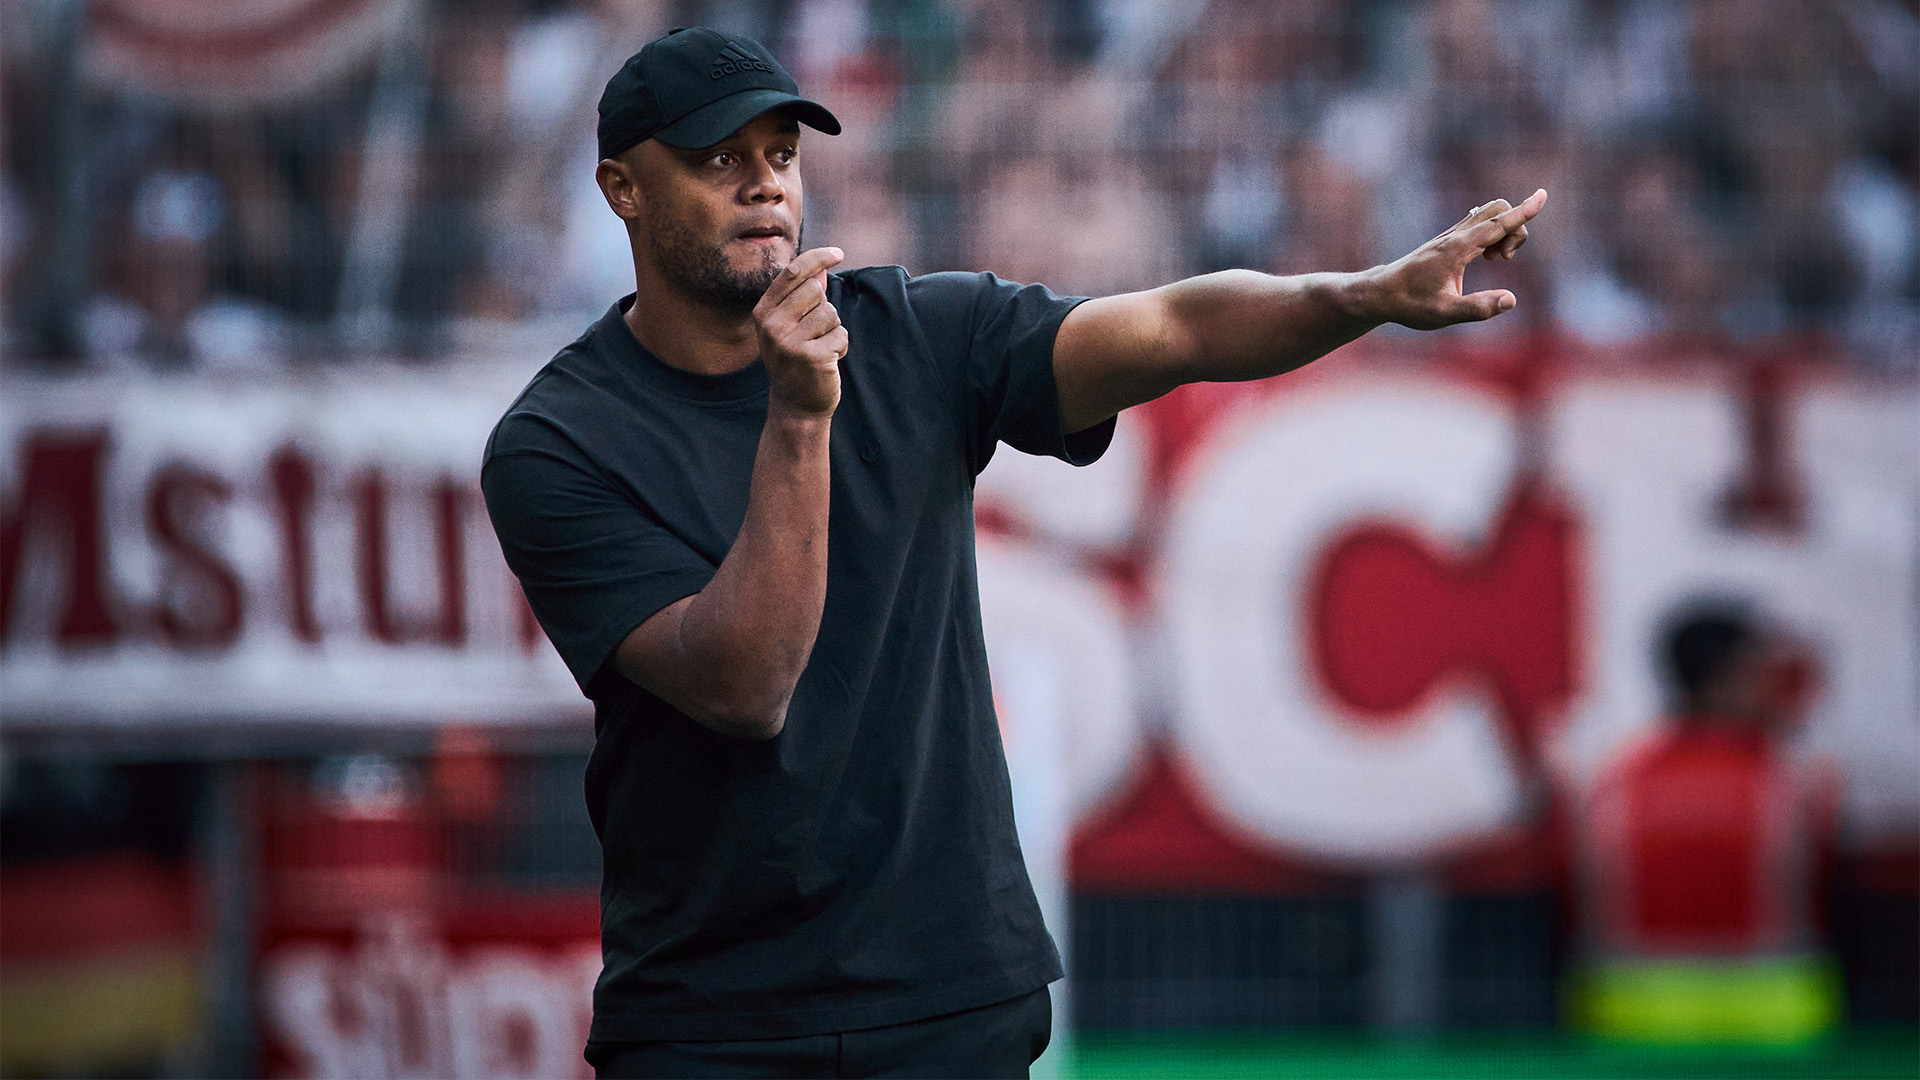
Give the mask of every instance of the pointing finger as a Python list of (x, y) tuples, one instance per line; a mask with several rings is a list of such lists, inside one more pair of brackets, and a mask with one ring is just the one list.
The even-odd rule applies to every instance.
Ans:
[(1504, 199), (1497, 199), (1478, 205), (1468, 212), (1459, 222), (1438, 234), (1434, 239), (1438, 239), (1468, 226), (1495, 216), (1511, 207)]
[(1546, 204), (1547, 196), (1545, 189), (1538, 189), (1519, 205), (1502, 213), (1498, 219), (1511, 229), (1522, 226), (1536, 216)]
[(1547, 193), (1542, 189), (1537, 191), (1519, 206), (1514, 206), (1497, 215), (1489, 217), (1463, 234), (1475, 246), (1482, 249), (1490, 249), (1506, 240), (1535, 216), (1545, 204)]
[(1497, 198), (1478, 207), (1473, 215), (1473, 219), (1486, 220), (1496, 218), (1510, 210), (1512, 206), (1505, 198)]
[(1546, 189), (1538, 189), (1520, 204), (1503, 211), (1491, 219), (1510, 233), (1518, 229), (1524, 229), (1525, 224), (1533, 219), (1545, 205), (1547, 198)]

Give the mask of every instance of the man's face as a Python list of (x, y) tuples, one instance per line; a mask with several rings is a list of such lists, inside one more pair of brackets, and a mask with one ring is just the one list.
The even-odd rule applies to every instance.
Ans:
[(1796, 639), (1771, 631), (1743, 651), (1732, 661), (1719, 683), (1724, 700), (1722, 711), (1757, 728), (1781, 735), (1790, 734), (1803, 726), (1812, 700), (1818, 691), (1819, 669), (1812, 650)]
[(782, 269), (799, 253), (803, 196), (798, 157), (799, 124), (776, 109), (759, 117), (716, 145), (691, 151), (647, 139), (628, 152), (644, 207), (634, 224), (642, 258), (649, 258), (665, 280), (700, 301), (729, 310), (750, 310)]

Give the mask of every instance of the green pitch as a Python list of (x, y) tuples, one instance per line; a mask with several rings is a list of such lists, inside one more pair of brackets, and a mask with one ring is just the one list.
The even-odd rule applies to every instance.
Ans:
[(1327, 1080), (1440, 1080), (1444, 1078), (1543, 1078), (1547, 1080), (1778, 1080), (1802, 1078), (1920, 1078), (1920, 1030), (1895, 1030), (1845, 1034), (1812, 1047), (1788, 1051), (1634, 1049), (1597, 1045), (1567, 1036), (1445, 1036), (1421, 1042), (1316, 1035), (1196, 1034), (1076, 1035), (1066, 1075), (1080, 1080), (1174, 1080), (1178, 1078), (1323, 1078)]

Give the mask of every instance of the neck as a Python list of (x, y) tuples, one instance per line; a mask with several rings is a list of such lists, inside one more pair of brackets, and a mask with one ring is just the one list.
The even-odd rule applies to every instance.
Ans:
[(671, 366), (699, 374), (723, 374), (746, 368), (759, 357), (759, 343), (751, 311), (737, 311), (702, 303), (642, 271), (637, 274), (634, 304), (624, 313), (624, 321), (637, 341), (647, 350)]

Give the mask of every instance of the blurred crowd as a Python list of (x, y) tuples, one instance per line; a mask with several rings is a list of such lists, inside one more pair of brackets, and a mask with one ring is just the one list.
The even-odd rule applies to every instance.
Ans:
[(1549, 329), (1603, 357), (1650, 342), (1816, 339), (1865, 369), (1913, 371), (1920, 345), (1920, 7), (1911, 0), (1190, 0), (761, 0), (735, 3), (610, 0), (404, 0), (283, 4), (279, 23), (196, 31), (150, 1), (25, 0), (4, 7), (5, 156), (0, 199), (8, 363), (79, 369), (267, 369), (361, 355), (460, 355), (528, 325), (579, 325), (631, 287), (626, 240), (593, 186), (593, 109), (604, 80), (632, 50), (675, 24), (705, 23), (760, 37), (846, 125), (844, 136), (807, 140), (808, 242), (845, 246), (851, 262), (982, 269), (1076, 293), (1120, 292), (1218, 268), (1358, 269), (1398, 256), (1487, 199), (1549, 188), (1553, 202), (1527, 258), (1474, 273), (1523, 295), (1513, 329)]

